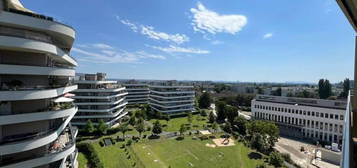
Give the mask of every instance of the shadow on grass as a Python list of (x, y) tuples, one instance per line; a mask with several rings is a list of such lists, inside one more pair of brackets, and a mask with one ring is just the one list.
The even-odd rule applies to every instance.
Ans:
[(250, 152), (248, 155), (248, 156), (250, 159), (254, 159), (257, 160), (262, 159), (262, 155), (260, 153), (254, 152)]
[(184, 140), (184, 137), (177, 137), (176, 139), (177, 141), (181, 141)]

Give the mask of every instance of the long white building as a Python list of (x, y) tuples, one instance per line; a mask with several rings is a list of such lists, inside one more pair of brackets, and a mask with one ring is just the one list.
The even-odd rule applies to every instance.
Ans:
[(73, 97), (75, 100), (75, 104), (79, 107), (78, 112), (72, 121), (73, 125), (81, 126), (86, 125), (87, 121), (90, 120), (95, 124), (102, 120), (110, 127), (114, 125), (123, 117), (128, 113), (125, 109), (127, 102), (125, 98), (128, 93), (127, 92), (124, 87), (118, 84), (117, 81), (109, 81), (105, 79), (106, 74), (102, 73), (98, 73), (96, 74), (85, 74), (84, 76), (80, 76), (78, 80), (75, 80), (75, 83), (78, 84), (78, 89), (72, 92), (76, 95)]
[(253, 100), (251, 105), (252, 115), (255, 119), (259, 119), (273, 121), (279, 125), (281, 134), (300, 138), (301, 137), (315, 141), (332, 143), (333, 142), (341, 144), (342, 140), (344, 114), (346, 107), (346, 102), (344, 101), (325, 100), (319, 99), (303, 98), (283, 97), (277, 96), (257, 95), (255, 99)]
[(157, 111), (158, 112), (167, 114), (172, 115), (185, 113), (190, 112), (195, 112), (194, 105), (195, 92), (193, 86), (181, 85), (175, 82), (166, 81), (161, 83), (157, 82), (149, 85), (150, 92), (149, 99), (149, 104), (153, 110)]
[(128, 83), (124, 83), (123, 86), (125, 86), (128, 93), (128, 95), (126, 96), (127, 102), (128, 100), (128, 105), (137, 104), (148, 104), (149, 94), (150, 92), (148, 84), (141, 83), (135, 82), (131, 82), (129, 81)]
[(77, 131), (71, 126), (70, 121), (77, 111), (77, 107), (72, 103), (73, 99), (68, 98), (68, 93), (78, 88), (72, 81), (75, 74), (74, 68), (77, 64), (76, 60), (69, 55), (75, 36), (75, 30), (70, 26), (54, 21), (53, 18), (35, 13), (23, 7), (19, 1), (15, 0), (2, 0), (0, 3), (1, 12), (0, 10), (0, 168), (25, 168), (36, 167), (40, 168), (59, 167), (76, 167), (76, 162), (77, 152), (75, 142)]

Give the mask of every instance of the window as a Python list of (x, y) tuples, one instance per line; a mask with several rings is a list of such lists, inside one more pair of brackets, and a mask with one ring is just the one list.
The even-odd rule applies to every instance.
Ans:
[(314, 121), (311, 121), (311, 127), (314, 128)]
[(316, 117), (319, 117), (319, 112), (316, 112)]
[(288, 113), (291, 113), (291, 109), (288, 109)]
[(306, 111), (304, 109), (303, 114), (304, 115), (306, 115)]
[(331, 133), (333, 128), (331, 127), (334, 125), (330, 124), (329, 125), (329, 130)]
[(330, 119), (333, 119), (333, 114), (330, 114)]
[(328, 114), (326, 112), (325, 114), (325, 118), (328, 118)]
[(308, 116), (310, 116), (310, 111), (307, 112)]
[(296, 110), (292, 109), (292, 113), (295, 113), (295, 111)]
[(344, 119), (343, 115), (340, 115), (340, 120), (343, 120)]
[(299, 112), (300, 116), (302, 114), (302, 110), (300, 110)]
[(312, 116), (315, 116), (315, 112), (312, 112)]
[(338, 115), (336, 113), (335, 118), (337, 121), (338, 119)]

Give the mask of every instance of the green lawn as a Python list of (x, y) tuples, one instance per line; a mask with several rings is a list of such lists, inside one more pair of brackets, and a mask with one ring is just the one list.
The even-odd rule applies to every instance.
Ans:
[(117, 143), (114, 145), (105, 147), (101, 147), (99, 144), (99, 142), (94, 142), (93, 145), (99, 156), (99, 157), (105, 168), (119, 168), (117, 167), (124, 168), (130, 168), (132, 163), (131, 160), (128, 160), (125, 153), (123, 149), (122, 149), (119, 147), (123, 144), (121, 143)]
[(239, 143), (234, 146), (228, 147), (219, 147), (213, 148), (205, 146), (206, 143), (214, 143), (210, 140), (193, 140), (189, 137), (187, 137), (183, 140), (179, 141), (172, 139), (149, 141), (145, 143), (138, 143), (133, 145), (133, 149), (140, 159), (146, 166), (146, 168), (167, 168), (171, 165), (171, 168), (196, 167), (209, 168), (255, 168), (258, 163), (262, 163), (262, 160), (257, 160), (249, 159), (248, 154), (255, 151), (250, 149)]
[[(163, 127), (163, 131), (171, 132), (176, 131), (176, 132), (179, 131), (181, 125), (183, 124), (187, 124), (189, 123), (187, 117), (181, 117), (177, 118), (171, 118), (168, 122), (165, 120), (159, 120), (159, 122), (163, 125), (168, 125), (165, 127)], [(192, 129), (203, 129), (203, 125), (207, 125), (210, 123), (207, 123), (207, 117), (202, 117), (199, 115), (194, 115), (192, 117)], [(152, 123), (153, 123), (157, 120), (155, 119), (153, 119), (149, 121)], [(197, 116), (199, 116), (200, 119), (198, 120)], [(194, 127), (196, 125), (199, 127)]]
[(80, 153), (78, 153), (78, 155), (77, 159), (79, 164), (79, 168), (87, 168), (87, 165), (88, 161), (84, 154)]

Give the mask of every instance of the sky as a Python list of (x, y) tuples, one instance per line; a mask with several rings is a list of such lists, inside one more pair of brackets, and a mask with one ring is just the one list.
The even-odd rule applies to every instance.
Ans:
[(73, 27), (76, 31), (76, 39), (70, 54), (77, 59), (79, 64), (75, 71), (82, 73), (105, 72), (110, 78), (129, 79), (188, 80), (236, 81), (247, 82), (317, 82), (321, 77), (337, 83), (347, 77), (352, 79), (353, 72), (355, 32), (334, 0), (301, 0), (295, 1), (277, 0), (180, 0), (52, 0), (22, 0), (24, 6), (38, 13), (53, 17), (57, 20)]

